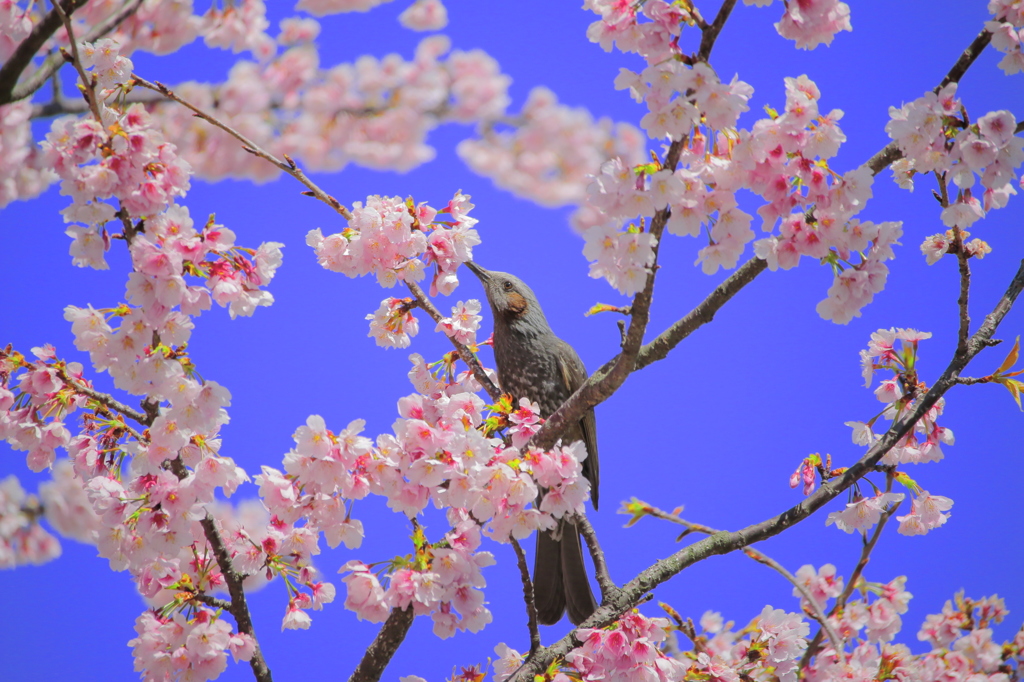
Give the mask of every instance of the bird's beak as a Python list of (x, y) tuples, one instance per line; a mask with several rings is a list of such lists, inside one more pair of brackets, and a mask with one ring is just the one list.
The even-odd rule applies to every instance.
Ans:
[(465, 264), (484, 284), (490, 279), (490, 272), (471, 261), (466, 261)]

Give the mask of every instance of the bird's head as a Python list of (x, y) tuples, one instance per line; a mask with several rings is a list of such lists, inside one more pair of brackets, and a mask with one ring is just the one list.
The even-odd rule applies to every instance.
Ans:
[(519, 320), (537, 319), (546, 321), (535, 294), (522, 280), (508, 273), (487, 270), (472, 262), (466, 262), (466, 265), (481, 281), (495, 318), (509, 323)]

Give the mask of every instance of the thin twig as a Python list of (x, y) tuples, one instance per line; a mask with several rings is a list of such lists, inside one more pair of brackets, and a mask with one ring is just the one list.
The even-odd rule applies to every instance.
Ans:
[(613, 599), (619, 590), (611, 578), (609, 573), (605, 556), (599, 542), (595, 531), (584, 513), (577, 513), (574, 517), (574, 522), (585, 541), (594, 563), (596, 576), (602, 595), (602, 603)]
[(208, 594), (202, 593), (197, 593), (192, 597), (197, 601), (201, 602), (212, 607), (226, 611), (230, 613), (231, 611), (231, 602), (220, 598), (214, 597)]
[[(827, 618), (816, 601), (803, 584), (781, 564), (764, 553), (748, 547), (743, 550), (747, 556), (756, 561), (775, 570), (792, 583), (806, 602), (811, 612), (810, 616), (815, 619), (828, 634), (837, 656), (841, 657), (844, 650), (843, 641), (828, 623)], [(645, 503), (645, 510), (647, 515), (681, 525), (692, 531), (710, 535), (723, 532), (708, 526), (687, 521), (676, 514), (669, 513)]]
[[(828, 615), (830, 617), (840, 613), (855, 590), (861, 575), (868, 564), (872, 553), (888, 521), (900, 508), (902, 501), (898, 501), (882, 513), (879, 522), (876, 526), (870, 539), (865, 542), (859, 560), (842, 592), (837, 598)], [(807, 666), (817, 650), (823, 636), (820, 629), (808, 644), (797, 670), (802, 670)], [(887, 481), (886, 492), (891, 491), (892, 477), (888, 476)]]
[(311, 195), (328, 205), (348, 220), (352, 217), (351, 212), (335, 198), (327, 193), (309, 179), (291, 158), (286, 155), (284, 162), (230, 126), (175, 94), (171, 89), (159, 82), (151, 82), (133, 73), (132, 78), (136, 84), (159, 93), (165, 97), (177, 102), (192, 111), (196, 116), (221, 129), (241, 142), (245, 150), (269, 162), (281, 170), (295, 178), (309, 189)]
[(969, 256), (966, 250), (962, 230), (955, 225), (953, 229), (955, 243), (957, 247), (956, 253), (960, 282), (960, 290), (957, 303), (958, 307), (959, 327), (958, 331), (957, 352), (961, 353), (965, 352), (970, 333), (969, 298), (971, 278), (970, 266), (968, 261)]
[(541, 647), (541, 643), (538, 626), (536, 609), (533, 585), (530, 576), (525, 554), (519, 542), (513, 537), (511, 543), (515, 551), (523, 587), (524, 597), (528, 618), (528, 626), (530, 641), (530, 649), (528, 653), (532, 654)]
[(64, 11), (59, 2), (54, 1), (53, 8), (60, 16), (64, 24), (67, 33), (73, 59), (73, 64), (80, 77), (82, 94), (85, 98), (96, 121), (102, 125), (103, 121), (93, 81), (86, 72), (81, 62), (80, 56), (69, 14)]
[(833, 629), (818, 603), (800, 580), (783, 566), (773, 559), (761, 552), (748, 547), (743, 550), (745, 554), (756, 561), (773, 569), (782, 575), (791, 583), (804, 599), (805, 603), (805, 609), (809, 609), (811, 617), (819, 623), (821, 627), (828, 635), (836, 657), (842, 662), (844, 658), (844, 641)]
[(151, 421), (147, 415), (124, 404), (108, 394), (97, 391), (78, 382), (68, 375), (66, 369), (62, 368), (57, 370), (58, 376), (75, 392), (86, 396), (98, 402), (112, 410), (130, 418), (146, 427), (151, 426)]
[[(501, 390), (496, 386), (487, 374), (476, 355), (472, 351), (452, 337), (448, 337), (461, 358), (469, 368), (477, 380), (484, 388), (492, 399), (497, 401), (502, 394)], [(418, 305), (433, 319), (435, 323), (439, 323), (444, 317), (417, 283), (406, 280), (405, 284), (416, 300)]]

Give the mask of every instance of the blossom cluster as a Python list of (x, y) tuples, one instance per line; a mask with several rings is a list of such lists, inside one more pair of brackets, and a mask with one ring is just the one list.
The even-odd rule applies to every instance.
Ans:
[[(692, 109), (678, 129), (657, 129), (657, 135), (669, 134), (680, 146), (680, 168), (674, 172), (656, 165), (632, 167), (615, 158), (605, 163), (588, 189), (588, 222), (582, 225), (592, 277), (604, 277), (623, 294), (631, 295), (642, 289), (653, 257), (654, 237), (633, 225), (623, 231), (617, 226), (636, 216), (646, 219), (667, 208), (665, 228), (670, 234), (696, 236), (706, 231), (707, 245), (699, 250), (697, 262), (707, 274), (735, 266), (748, 243), (754, 240), (751, 215), (738, 208), (737, 190), (749, 189), (767, 202), (758, 209), (763, 231), (779, 233), (755, 242), (753, 251), (773, 269), (796, 267), (802, 255), (829, 263), (835, 276), (827, 298), (817, 306), (821, 317), (846, 324), (884, 287), (893, 248), (902, 232), (899, 222), (875, 224), (854, 219), (872, 195), (873, 176), (867, 166), (839, 175), (827, 165), (846, 138), (838, 124), (843, 112), (836, 109), (826, 114), (819, 110), (820, 91), (806, 76), (786, 79), (786, 108), (781, 114), (771, 110), (749, 130), (736, 130), (736, 119), (751, 91), (736, 81), (724, 87), (707, 64), (699, 63), (690, 68), (677, 61), (648, 67), (642, 76), (622, 69), (617, 84), (629, 88), (637, 99)], [(672, 92), (685, 93), (675, 100), (668, 100)]]
[[(1017, 121), (1010, 111), (991, 112), (969, 124), (963, 105), (956, 95), (957, 85), (954, 81), (937, 92), (931, 92), (899, 108), (891, 107), (886, 131), (899, 147), (904, 156), (892, 165), (894, 178), (902, 188), (913, 190), (915, 174), (933, 173), (940, 178), (940, 189), (944, 207), (941, 216), (944, 226), (954, 229), (945, 235), (938, 234), (927, 237), (921, 248), (931, 265), (955, 245), (955, 230), (964, 231), (991, 210), (1005, 207), (1011, 196), (1018, 193), (1011, 182), (1018, 177), (1016, 170), (1024, 161), (1024, 138), (1015, 135)], [(969, 243), (962, 239), (965, 252), (970, 256), (982, 257), (991, 250), (984, 242), (976, 239)], [(976, 180), (981, 186), (981, 192), (975, 189)]]
[[(19, 566), (45, 563), (60, 556), (61, 550), (59, 541), (33, 519), (39, 514), (38, 501), (26, 493), (15, 475), (10, 475), (0, 481), (0, 569), (9, 569)], [(4, 400), (3, 389), (0, 389), (0, 407)]]
[(378, 576), (360, 561), (349, 561), (339, 571), (348, 573), (344, 579), (347, 594), (345, 605), (360, 618), (375, 622), (383, 622), (391, 610), (412, 608), (415, 615), (431, 615), (434, 634), (443, 639), (451, 637), (458, 631), (478, 632), (492, 620), (492, 613), (486, 608), (482, 589), (486, 584), (481, 569), (494, 563), (492, 553), (478, 550), (481, 543), (479, 527), (468, 515), (464, 515), (439, 542), (423, 546), (419, 562), (395, 563), (392, 571), (384, 577), (385, 587)]
[[(443, 211), (448, 216), (448, 221), (436, 221), (439, 211), (424, 203), (418, 204), (396, 197), (370, 196), (364, 205), (356, 201), (344, 231), (324, 237), (319, 227), (306, 235), (306, 243), (314, 249), (318, 262), (326, 269), (354, 278), (373, 273), (383, 287), (392, 287), (400, 281), (415, 283), (424, 279), (426, 267), (435, 265), (429, 293), (449, 295), (458, 286), (457, 267), (472, 259), (472, 247), (481, 242), (474, 227), (478, 220), (468, 215), (473, 207), (469, 196), (458, 192)], [(377, 339), (378, 345), (407, 348), (410, 336), (417, 334), (418, 326), (410, 312), (411, 304), (391, 297), (384, 300), (376, 313), (366, 317), (371, 320), (371, 335)]]
[[(664, 646), (671, 638), (671, 622), (664, 618), (648, 618), (634, 609), (620, 618), (608, 628), (580, 628), (576, 634), (582, 645), (568, 653), (558, 672), (551, 678), (553, 682), (569, 682), (574, 679), (589, 682), (600, 680), (646, 680), (650, 682), (681, 682), (686, 675), (687, 666), (670, 655)], [(524, 656), (503, 643), (494, 648), (499, 657), (495, 663), (495, 682), (504, 682), (523, 662)]]
[[(854, 444), (871, 447), (881, 438), (874, 430), (876, 419), (883, 417), (894, 422), (914, 408), (928, 388), (918, 382), (917, 369), (918, 342), (930, 338), (932, 334), (909, 329), (880, 329), (872, 334), (868, 347), (860, 352), (865, 385), (870, 387), (875, 370), (891, 370), (893, 377), (882, 379), (874, 392), (877, 399), (885, 405), (881, 413), (867, 422), (857, 421), (845, 422), (851, 429)], [(945, 406), (941, 399), (921, 417), (907, 435), (882, 457), (881, 464), (894, 467), (901, 465), (940, 461), (943, 457), (942, 445), (952, 445), (954, 441), (953, 431), (936, 423)], [(922, 535), (946, 522), (953, 503), (949, 498), (929, 493), (903, 472), (895, 471), (894, 478), (913, 494), (910, 513), (896, 518), (900, 523), (898, 532), (905, 535)], [(864, 533), (879, 522), (883, 514), (892, 514), (905, 497), (903, 493), (876, 490), (874, 495), (866, 496), (856, 492), (844, 509), (830, 513), (825, 521), (850, 534), (857, 530)], [(794, 487), (802, 476), (806, 495), (813, 489), (816, 467), (826, 475), (820, 461), (808, 457), (793, 476), (791, 483)]]
[[(613, 45), (623, 52), (640, 54), (652, 64), (670, 55), (684, 25), (693, 26), (702, 18), (692, 3), (675, 3), (664, 0), (650, 0), (638, 6), (613, 0), (587, 0), (583, 6), (602, 17), (590, 25), (587, 34), (591, 42), (599, 43), (605, 51), (611, 51)], [(797, 2), (784, 2), (783, 16), (774, 26), (782, 37), (794, 41), (797, 48), (810, 50), (821, 44), (830, 45), (835, 35), (842, 31), (851, 31), (849, 5), (838, 0), (801, 0)], [(774, 0), (743, 0), (746, 5), (767, 6)]]
[(209, 608), (199, 607), (190, 619), (178, 612), (166, 618), (147, 610), (136, 621), (135, 629), (138, 636), (127, 643), (133, 648), (136, 671), (142, 672), (143, 682), (157, 682), (161, 680), (178, 679), (213, 680), (226, 670), (228, 652), (237, 660), (249, 661), (254, 654), (256, 642), (249, 634), (232, 632), (231, 625)]
[(988, 4), (988, 10), (994, 17), (993, 21), (986, 22), (985, 28), (992, 34), (992, 46), (1005, 54), (998, 66), (1008, 75), (1024, 72), (1024, 52), (1022, 52), (1022, 42), (1024, 42), (1024, 4), (1019, 0), (990, 0)]
[[(56, 175), (48, 168), (41, 150), (33, 144), (30, 121), (32, 106), (29, 102), (24, 101), (0, 106), (0, 209), (17, 199), (29, 199), (37, 196), (56, 180)], [(0, 47), (5, 33), (0, 29)]]
[[(338, 171), (350, 163), (378, 169), (407, 170), (434, 158), (435, 152), (426, 142), (427, 134), (442, 122), (477, 122), (502, 116), (509, 101), (507, 90), (510, 80), (491, 57), (479, 50), (450, 52), (450, 42), (445, 36), (431, 36), (420, 42), (411, 61), (392, 53), (381, 58), (362, 56), (358, 61), (321, 68), (319, 54), (311, 39), (316, 32), (305, 32), (310, 39), (290, 46), (267, 63), (237, 61), (222, 84), (185, 83), (175, 87), (175, 92), (277, 156), (289, 155), (315, 171)], [(229, 177), (267, 180), (277, 176), (280, 171), (248, 153), (229, 134), (196, 119), (179, 107), (158, 107), (162, 128), (194, 165), (198, 176), (213, 180)], [(293, 33), (285, 37), (290, 41), (301, 37)]]
[[(504, 422), (512, 446), (485, 434), (489, 423), (483, 401), (474, 393), (481, 388), (469, 372), (450, 385), (434, 379), (420, 357), (415, 355), (410, 376), (420, 392), (401, 399), (392, 434), (380, 434), (374, 442), (360, 435), (364, 424), (358, 420), (336, 435), (319, 416), (312, 416), (293, 434), (297, 446), (285, 456), (284, 472), (265, 466), (256, 479), (264, 503), (271, 515), (271, 526), (304, 536), (303, 545), (285, 548), (305, 566), (316, 552), (319, 533), (323, 532), (330, 546), (359, 547), (364, 526), (351, 516), (351, 502), (373, 494), (386, 498), (388, 507), (415, 520), (430, 503), (446, 511), (453, 530), (435, 545), (420, 541), (417, 562), (395, 561), (381, 578), (368, 565), (355, 560), (346, 564), (347, 607), (371, 622), (384, 621), (391, 608), (414, 606), (417, 614), (430, 614), (437, 634), (445, 638), (464, 628), (475, 632), (491, 620), (480, 589), (485, 584), (479, 569), (493, 562), (490, 553), (479, 551), (481, 532), (501, 543), (554, 527), (556, 519), (581, 511), (590, 490), (580, 463), (587, 455), (581, 442), (547, 451), (518, 449), (540, 425), (537, 406), (523, 400)], [(542, 501), (535, 503), (540, 487), (547, 489)], [(268, 559), (258, 556), (252, 565), (263, 565)]]
[(500, 187), (545, 206), (560, 206), (568, 204), (583, 204), (589, 177), (609, 158), (616, 157), (631, 165), (644, 162), (645, 142), (639, 130), (627, 123), (615, 123), (605, 118), (595, 121), (586, 109), (569, 107), (559, 103), (554, 93), (542, 86), (530, 91), (521, 111), (516, 116), (511, 126), (490, 125), (484, 128), (480, 137), (464, 140), (456, 147), (460, 158), (475, 172), (490, 178)]
[[(314, 170), (339, 170), (351, 161), (368, 167), (406, 170), (434, 158), (435, 151), (425, 142), (427, 134), (440, 123), (493, 121), (503, 115), (508, 103), (509, 77), (501, 73), (496, 61), (480, 50), (450, 52), (450, 41), (442, 35), (423, 39), (410, 61), (395, 54), (322, 68), (314, 41), (320, 29), (315, 19), (290, 17), (282, 21), (282, 30), (275, 40), (269, 34), (264, 0), (240, 0), (195, 16), (191, 0), (146, 0), (93, 48), (82, 49), (84, 64), (91, 67), (95, 54), (101, 59), (94, 71), (102, 89), (126, 80), (132, 66), (128, 56), (138, 49), (167, 55), (202, 35), (209, 48), (251, 51), (258, 61), (238, 61), (222, 84), (188, 82), (174, 90), (275, 155), (289, 154)], [(155, 123), (204, 179), (242, 177), (260, 181), (276, 177), (280, 170), (246, 152), (228, 133), (196, 119), (174, 102), (150, 105)], [(35, 196), (54, 179), (44, 165), (24, 167), (19, 158), (36, 155), (29, 128), (20, 121), (32, 109), (25, 103), (0, 107), (0, 120), (17, 126), (18, 137), (7, 136), (0, 150), (1, 166), (15, 177), (0, 176), (0, 205)], [(8, 2), (0, 11), (0, 55), (13, 50), (17, 39), (31, 29), (33, 15)], [(72, 15), (77, 37), (124, 9), (114, 0), (93, 0)], [(443, 22), (444, 6), (437, 0), (420, 0), (406, 11), (402, 22), (420, 30), (436, 28)], [(322, 2), (296, 8), (322, 14), (360, 8), (328, 7)], [(54, 41), (67, 43), (63, 30)]]
[[(108, 309), (66, 307), (77, 349), (89, 352), (94, 369), (110, 373), (117, 388), (144, 400), (139, 411), (97, 392), (79, 364), (62, 361), (51, 346), (36, 348), (32, 360), (10, 349), (0, 352), (0, 437), (27, 454), (28, 466), (35, 471), (54, 468), (54, 480), (40, 489), (44, 515), (59, 532), (94, 545), (114, 570), (129, 570), (142, 596), (157, 610), (140, 618), (141, 646), (135, 648), (137, 668), (151, 679), (162, 679), (166, 665), (198, 679), (211, 679), (221, 672), (228, 647), (240, 658), (251, 656), (251, 640), (230, 634), (230, 625), (197, 611), (193, 595), (226, 589), (223, 567), (214, 558), (209, 533), (218, 533), (236, 562), (232, 567), (253, 587), (277, 573), (288, 573), (296, 584), (316, 589), (315, 574), (283, 556), (268, 562), (254, 551), (290, 540), (260, 513), (235, 511), (216, 502), (218, 490), (229, 497), (249, 476), (229, 458), (220, 455), (219, 429), (228, 421), (229, 392), (213, 380), (200, 380), (185, 350), (196, 316), (216, 302), (235, 315), (248, 315), (274, 299), (261, 287), (270, 282), (281, 262), (280, 244), (268, 243), (255, 250), (236, 246), (234, 232), (211, 221), (196, 230), (187, 208), (173, 203), (188, 190), (190, 168), (139, 104), (123, 110), (105, 103), (108, 93), (118, 89), (131, 70), (113, 40), (81, 45), (83, 65), (89, 67), (99, 115), (56, 120), (44, 146), (45, 161), (56, 171), (73, 203), (64, 212), (74, 238), (71, 251), (75, 265), (106, 268), (104, 253), (113, 243), (105, 224), (117, 218), (124, 231), (113, 236), (127, 245), (132, 265), (125, 294), (130, 302)], [(45, 542), (25, 526), (39, 546), (32, 556), (45, 557)], [(55, 463), (57, 449), (66, 449), (71, 460)], [(68, 417), (85, 412), (80, 430)]]
[[(675, 652), (686, 679), (732, 682), (769, 676), (782, 682), (893, 679), (910, 680), (967, 679), (977, 682), (1008, 682), (1011, 665), (1017, 665), (1024, 648), (1024, 631), (1001, 647), (992, 640), (992, 626), (1002, 621), (1008, 613), (1002, 600), (995, 596), (979, 600), (966, 599), (961, 593), (943, 607), (942, 613), (929, 615), (916, 637), (932, 645), (930, 652), (914, 655), (906, 645), (893, 643), (903, 624), (912, 596), (906, 589), (906, 577), (900, 576), (886, 583), (871, 582), (859, 577), (858, 592), (843, 589), (843, 579), (830, 564), (817, 569), (807, 564), (795, 572), (798, 583), (816, 602), (811, 611), (802, 591), (794, 588), (793, 595), (800, 598), (807, 615), (827, 614), (827, 622), (839, 641), (817, 637), (820, 644), (804, 661), (810, 627), (801, 615), (766, 606), (750, 625), (736, 632), (717, 612), (707, 612), (700, 618), (701, 633), (689, 632), (693, 647)], [(501, 680), (519, 664), (518, 654), (502, 646), (495, 650), (501, 658), (495, 662), (496, 679)], [(663, 679), (659, 669), (651, 669), (645, 679)], [(831, 599), (836, 600), (831, 611), (827, 608)], [(609, 654), (617, 650), (606, 644)]]

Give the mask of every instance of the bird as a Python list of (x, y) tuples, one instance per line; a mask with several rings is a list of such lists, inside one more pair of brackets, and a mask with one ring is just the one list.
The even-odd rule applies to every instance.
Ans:
[[(525, 398), (537, 404), (541, 418), (549, 418), (589, 377), (584, 364), (572, 346), (555, 335), (533, 291), (522, 280), (508, 273), (488, 270), (471, 261), (465, 264), (481, 281), (493, 315), (493, 349), (500, 389), (518, 399)], [(579, 531), (573, 521), (563, 518), (554, 530), (538, 532), (534, 568), (534, 596), (538, 622), (545, 625), (555, 625), (566, 611), (572, 624), (579, 625), (597, 609), (585, 565)], [(582, 461), (582, 473), (590, 483), (592, 503), (596, 511), (598, 504), (599, 468), (595, 416), (592, 408), (562, 436), (564, 444), (583, 440), (588, 456)]]

